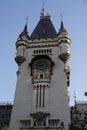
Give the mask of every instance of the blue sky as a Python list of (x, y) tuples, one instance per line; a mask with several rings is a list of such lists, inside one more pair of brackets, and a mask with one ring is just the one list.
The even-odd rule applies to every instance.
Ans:
[[(33, 30), (38, 22), (39, 20), (40, 14), (42, 7), (43, 0), (13, 0), (15, 1), (10, 0), (6, 1), (7, 0), (1, 0), (0, 3), (0, 70), (1, 74), (0, 85), (0, 102), (7, 101), (13, 101), (15, 91), (17, 76), (16, 77), (17, 66), (14, 60), (15, 54), (16, 52), (15, 43), (19, 35), (23, 29), (26, 22), (26, 18), (28, 15), (28, 28), (29, 36)], [(68, 31), (69, 34), (71, 38), (71, 58), (69, 62), (70, 68), (71, 68), (70, 85), (69, 89), (71, 94), (70, 103), (70, 105), (73, 105), (74, 101), (73, 97), (74, 93), (74, 89), (75, 90), (77, 99), (77, 101), (87, 101), (87, 97), (84, 96), (84, 92), (87, 91), (87, 0), (45, 0), (45, 4), (44, 9), (45, 7), (45, 13), (48, 13), (47, 12), (51, 15), (51, 19), (57, 31), (58, 32), (60, 25), (61, 18), (60, 17), (61, 12), (62, 14), (65, 27)]]

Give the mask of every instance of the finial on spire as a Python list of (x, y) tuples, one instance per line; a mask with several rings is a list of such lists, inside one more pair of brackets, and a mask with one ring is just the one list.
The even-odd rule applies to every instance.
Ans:
[(24, 31), (27, 35), (27, 31), (28, 19), (28, 15), (26, 18), (26, 23), (24, 29)]
[(41, 15), (42, 16), (44, 16), (44, 12), (45, 0), (43, 0), (42, 8)]
[(45, 4), (45, 0), (43, 0), (42, 9), (44, 9)]
[(64, 21), (62, 19), (63, 17), (61, 12), (60, 17), (61, 17), (61, 21)]
[(28, 15), (26, 18), (26, 26), (28, 23)]

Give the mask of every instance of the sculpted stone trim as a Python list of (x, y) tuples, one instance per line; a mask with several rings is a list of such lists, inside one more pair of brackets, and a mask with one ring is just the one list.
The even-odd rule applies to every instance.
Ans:
[(27, 45), (26, 45), (22, 43), (23, 44), (20, 44), (16, 45), (16, 50), (19, 46), (23, 46), (27, 47)]
[(34, 82), (33, 87), (36, 88), (41, 85), (41, 86), (45, 87), (49, 87), (49, 83), (35, 83)]
[(50, 42), (56, 42), (57, 40), (57, 38), (52, 39), (50, 38), (48, 39), (42, 39), (38, 40), (38, 39), (33, 40), (29, 40), (29, 42), (34, 43), (34, 44), (37, 43)]
[(68, 39), (63, 39), (59, 41), (58, 42), (59, 46), (61, 43), (68, 43), (66, 44), (70, 45), (70, 41), (69, 43)]
[(23, 46), (27, 47), (27, 42), (26, 44), (22, 42), (16, 42), (16, 50), (19, 46)]
[(62, 43), (68, 43), (66, 44), (70, 45), (70, 42), (66, 39), (67, 40), (63, 39), (62, 40), (61, 39), (59, 43), (58, 41), (58, 45), (60, 45)]
[[(39, 81), (33, 81), (32, 84), (33, 84), (44, 83), (42, 82), (46, 83), (50, 83), (50, 79), (49, 81), (43, 80), (42, 81), (38, 80)], [(48, 88), (48, 85), (47, 86)]]
[(69, 39), (71, 41), (69, 36), (67, 35), (60, 35), (57, 39), (57, 40), (64, 39)]
[(37, 48), (50, 47), (58, 47), (59, 45), (58, 44), (54, 44), (42, 45), (26, 45), (23, 43), (19, 43), (21, 44), (16, 44), (16, 49), (20, 46), (24, 46), (28, 48)]
[(41, 59), (47, 59), (51, 64), (51, 73), (52, 75), (54, 63), (50, 57), (46, 55), (38, 55), (34, 57), (29, 64), (29, 65), (31, 68), (31, 76), (32, 74), (32, 66), (35, 61)]
[(39, 112), (35, 112), (37, 113), (32, 113), (29, 115), (35, 118), (44, 118), (50, 115), (49, 113)]
[[(58, 41), (55, 37), (55, 39), (51, 39), (43, 40), (45, 39), (31, 41), (31, 40), (22, 39), (18, 39), (16, 43), (16, 48), (19, 48), (17, 47), (22, 45), (27, 47), (28, 48), (41, 47), (46, 47), (50, 46), (48, 47), (54, 46), (58, 46), (58, 44), (53, 43)], [(51, 41), (52, 43), (50, 43)], [(24, 44), (24, 42), (25, 42), (25, 43)], [(44, 44), (43, 45), (43, 43), (44, 43)]]
[(23, 38), (19, 38), (18, 37), (17, 42), (22, 41), (30, 42), (29, 41), (27, 38), (21, 37)]
[(58, 44), (49, 44), (47, 45), (29, 45), (28, 48), (37, 48), (50, 47), (58, 47)]
[(63, 53), (59, 55), (59, 57), (65, 64), (70, 58), (70, 54), (68, 53)]
[(17, 56), (16, 55), (15, 60), (19, 67), (26, 59), (24, 56)]

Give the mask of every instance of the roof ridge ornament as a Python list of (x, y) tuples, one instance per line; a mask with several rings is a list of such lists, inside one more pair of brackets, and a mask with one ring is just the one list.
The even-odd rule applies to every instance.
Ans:
[(41, 15), (42, 16), (44, 16), (44, 8), (42, 8)]
[(41, 12), (40, 19), (46, 18), (50, 18), (50, 16), (48, 12), (47, 12), (46, 16), (44, 12), (45, 12), (45, 0), (43, 0), (43, 2)]
[(43, 0), (41, 13), (41, 16), (44, 16), (44, 12), (45, 0)]

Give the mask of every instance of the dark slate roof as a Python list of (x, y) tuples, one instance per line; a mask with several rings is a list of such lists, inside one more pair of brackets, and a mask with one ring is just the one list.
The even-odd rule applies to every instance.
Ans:
[(39, 21), (36, 27), (32, 33), (30, 37), (31, 40), (39, 39), (38, 40), (42, 39), (46, 39), (51, 38), (52, 39), (57, 37), (57, 33), (50, 19), (50, 16), (42, 16)]

